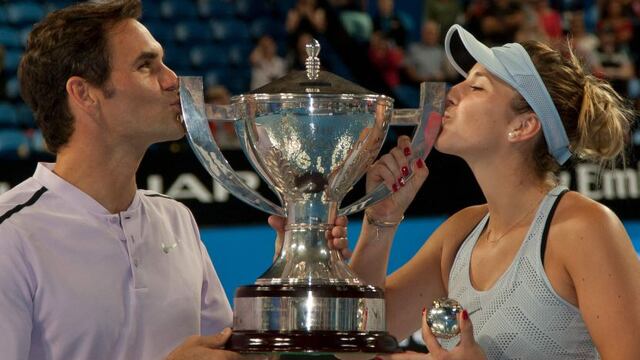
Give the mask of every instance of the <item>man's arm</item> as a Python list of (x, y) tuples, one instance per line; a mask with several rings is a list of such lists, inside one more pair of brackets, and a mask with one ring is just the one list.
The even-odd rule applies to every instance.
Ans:
[(33, 312), (33, 295), (35, 288), (35, 282), (33, 273), (26, 259), (17, 234), (9, 224), (0, 224), (0, 335), (0, 353), (3, 359), (15, 360), (28, 358), (30, 348)]

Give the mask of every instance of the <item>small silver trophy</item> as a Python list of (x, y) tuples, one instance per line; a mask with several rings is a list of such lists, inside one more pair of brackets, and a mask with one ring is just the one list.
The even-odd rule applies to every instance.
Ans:
[(427, 317), (427, 324), (430, 328), (433, 334), (437, 337), (447, 339), (457, 336), (460, 332), (459, 325), (457, 319), (457, 315), (462, 312), (463, 308), (456, 300), (445, 298), (433, 300), (433, 306), (428, 310)]
[[(230, 106), (212, 106), (204, 103), (202, 77), (180, 77), (180, 94), (183, 117), (192, 149), (208, 172), (234, 196), (265, 212), (287, 218), (283, 247), (273, 264), (254, 284), (240, 287), (235, 293), (233, 333), (227, 345), (228, 349), (245, 353), (267, 353), (276, 359), (282, 353), (310, 355), (331, 353), (344, 358), (368, 357), (372, 354), (398, 352), (397, 340), (386, 332), (384, 294), (380, 288), (364, 284), (344, 262), (339, 252), (328, 248), (325, 232), (332, 227), (336, 217), (360, 211), (389, 195), (389, 191), (383, 184), (351, 205), (341, 208), (341, 201), (377, 157), (390, 124), (415, 125), (416, 129), (411, 146), (413, 161), (427, 156), (439, 131), (445, 96), (445, 83), (421, 84), (421, 109), (393, 110), (393, 98), (376, 94), (326, 71), (321, 71), (318, 58), (320, 46), (316, 40), (307, 45), (307, 71), (293, 72), (250, 93), (233, 97)], [(257, 172), (277, 195), (281, 206), (275, 204), (244, 184), (224, 158), (209, 129), (208, 120), (232, 120), (243, 151)]]

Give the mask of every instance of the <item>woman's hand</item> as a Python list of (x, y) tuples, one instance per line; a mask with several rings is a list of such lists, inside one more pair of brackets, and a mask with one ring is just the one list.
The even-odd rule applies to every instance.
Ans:
[(440, 360), (487, 360), (483, 350), (474, 338), (473, 330), (473, 326), (468, 314), (467, 310), (463, 310), (463, 312), (459, 313), (457, 318), (460, 329), (460, 343), (450, 350), (444, 349), (437, 340), (431, 331), (426, 321), (426, 312), (423, 310), (422, 321), (422, 333), (423, 339), (430, 353), (427, 359)]
[(460, 341), (453, 349), (447, 350), (442, 347), (431, 331), (426, 321), (426, 311), (423, 311), (422, 318), (422, 333), (423, 339), (429, 351), (428, 355), (424, 353), (409, 352), (387, 355), (379, 355), (374, 359), (379, 360), (473, 360), (486, 360), (487, 358), (479, 344), (475, 341), (473, 333), (473, 326), (466, 310), (458, 315), (457, 321), (460, 327)]
[[(367, 214), (373, 218), (372, 220), (383, 222), (399, 222), (420, 188), (428, 176), (428, 170), (421, 158), (412, 164), (408, 164), (408, 160), (411, 155), (410, 138), (407, 136), (400, 136), (396, 147), (373, 164), (367, 174), (366, 187), (368, 193), (383, 182), (393, 193), (393, 195), (367, 209)], [(408, 182), (406, 179), (409, 174), (409, 168), (414, 174)]]
[[(339, 251), (345, 260), (349, 259), (351, 256), (351, 252), (348, 247), (347, 232), (348, 219), (344, 216), (340, 216), (336, 218), (333, 228), (325, 233), (328, 243), (328, 247)], [(283, 245), (286, 219), (278, 216), (273, 215), (268, 218), (269, 224), (277, 233), (275, 248), (275, 257), (279, 254)]]

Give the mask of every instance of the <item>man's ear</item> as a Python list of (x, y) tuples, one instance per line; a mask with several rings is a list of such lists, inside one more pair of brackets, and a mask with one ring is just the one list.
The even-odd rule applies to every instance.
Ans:
[(539, 119), (534, 112), (528, 112), (516, 116), (516, 117), (510, 124), (508, 136), (508, 139), (513, 142), (517, 142), (527, 140), (532, 138), (536, 136), (541, 130), (541, 124)]
[(78, 76), (71, 76), (66, 83), (66, 90), (68, 95), (69, 105), (71, 109), (75, 109), (89, 114), (93, 114), (96, 112), (98, 103), (96, 95), (96, 88), (92, 86), (84, 79)]

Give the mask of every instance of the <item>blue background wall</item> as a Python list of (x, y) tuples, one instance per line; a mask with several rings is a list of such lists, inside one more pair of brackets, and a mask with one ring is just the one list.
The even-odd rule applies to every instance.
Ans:
[[(208, 250), (228, 297), (232, 303), (235, 290), (238, 286), (252, 284), (270, 266), (273, 258), (275, 233), (268, 225), (260, 226), (241, 226), (206, 228), (201, 231), (202, 238)], [(444, 217), (426, 217), (424, 218), (411, 218), (404, 220), (400, 226), (392, 248), (388, 271), (392, 272), (401, 266), (413, 256), (436, 227), (444, 221)], [(640, 221), (624, 221), (625, 226), (634, 244), (636, 252), (640, 254)], [(348, 227), (348, 234), (351, 249), (355, 245), (361, 226), (361, 221), (351, 220)]]

